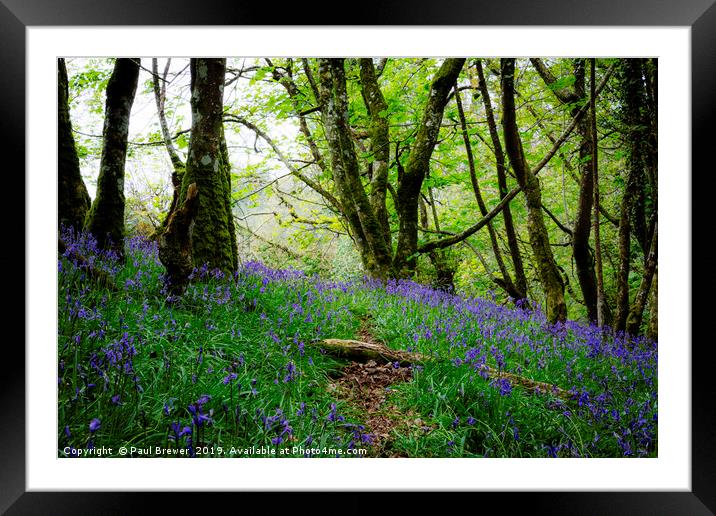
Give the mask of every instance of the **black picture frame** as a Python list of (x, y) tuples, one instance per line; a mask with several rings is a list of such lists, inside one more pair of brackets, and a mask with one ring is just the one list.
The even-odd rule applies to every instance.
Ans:
[[(488, 2), (483, 0), (436, 2), (421, 0), (401, 4), (395, 0), (374, 5), (359, 4), (342, 20), (333, 15), (336, 3), (311, 2), (310, 9), (300, 3), (279, 8), (270, 2), (160, 0), (113, 2), (102, 0), (0, 0), (0, 101), (4, 148), (20, 158), (14, 169), (6, 165), (6, 178), (12, 174), (19, 184), (13, 192), (33, 193), (25, 191), (24, 177), (16, 172), (24, 169), (25, 124), (25, 34), (27, 26), (102, 25), (344, 25), (412, 25), (691, 26), (692, 114), (692, 170), (713, 175), (711, 149), (716, 138), (714, 114), (716, 90), (716, 7), (713, 0), (595, 0), (578, 4), (571, 0)], [(688, 492), (569, 492), (495, 493), (474, 493), (450, 498), (450, 504), (467, 502), (485, 510), (490, 502), (511, 508), (523, 504), (530, 512), (556, 514), (714, 514), (716, 510), (716, 435), (713, 372), (710, 357), (712, 338), (697, 339), (692, 327), (691, 353), (692, 359), (692, 490)], [(224, 495), (203, 493), (145, 493), (25, 492), (25, 451), (27, 444), (25, 434), (25, 352), (19, 345), (6, 342), (5, 366), (2, 376), (0, 431), (2, 438), (0, 478), (0, 510), (9, 514), (132, 514), (161, 502), (162, 512), (188, 511), (193, 504), (207, 508), (209, 498), (212, 506)], [(363, 513), (383, 504), (383, 497), (357, 493), (342, 494), (340, 512)], [(401, 513), (426, 506), (423, 492), (391, 501)], [(9, 242), (25, 242), (25, 225), (17, 220), (2, 230)], [(269, 500), (266, 493), (241, 493), (241, 505), (277, 503), (273, 493)], [(699, 303), (691, 292), (692, 322), (708, 321), (708, 303)], [(697, 201), (693, 194), (709, 195), (706, 188), (692, 189), (692, 208), (709, 204)], [(697, 228), (703, 219), (692, 210), (692, 235), (700, 234)], [(692, 251), (692, 270), (709, 255)], [(313, 512), (323, 512), (323, 505), (317, 497), (309, 505)], [(18, 245), (13, 264), (21, 253), (25, 264), (24, 247)], [(25, 276), (32, 273), (25, 267)]]

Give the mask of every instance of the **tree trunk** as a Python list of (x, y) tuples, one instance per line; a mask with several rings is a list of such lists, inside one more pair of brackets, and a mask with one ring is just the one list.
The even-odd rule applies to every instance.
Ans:
[(322, 108), (321, 112), (324, 129), (330, 152), (333, 177), (344, 214), (351, 228), (353, 237), (359, 249), (364, 267), (371, 276), (385, 279), (391, 276), (391, 252), (385, 239), (384, 232), (369, 200), (361, 181), (359, 167), (348, 119), (348, 104), (344, 63), (344, 59), (320, 59), (320, 91)]
[(652, 280), (655, 274), (657, 265), (657, 235), (659, 230), (655, 227), (649, 249), (648, 256), (645, 262), (645, 269), (641, 281), (640, 286), (627, 319), (626, 332), (632, 335), (636, 335), (640, 332), (643, 316), (644, 309), (648, 298)]
[[(641, 68), (637, 59), (625, 59), (622, 66), (622, 79), (623, 83), (622, 94), (625, 107), (624, 112), (624, 122), (627, 127), (628, 154), (627, 161), (627, 173), (620, 211), (619, 237), (619, 269), (617, 279), (617, 308), (614, 326), (616, 330), (625, 330), (630, 309), (629, 304), (629, 274), (631, 266), (631, 239), (632, 235), (639, 232), (634, 230), (634, 218), (640, 216), (641, 210), (634, 207), (638, 202), (639, 190), (643, 189), (644, 161), (644, 155), (642, 151), (644, 133), (641, 123), (642, 98), (641, 91)], [(647, 256), (645, 251), (645, 262)]]
[(185, 166), (175, 149), (172, 138), (166, 119), (165, 111), (166, 91), (166, 79), (171, 59), (168, 59), (162, 77), (159, 76), (157, 58), (152, 58), (153, 87), (159, 122), (162, 135), (173, 169), (171, 176), (173, 191), (172, 201), (169, 210), (161, 224), (154, 234), (153, 238), (161, 234), (165, 229), (171, 215), (178, 206), (179, 202), (179, 196), (185, 170)]
[[(508, 195), (505, 158), (498, 132), (489, 92), (485, 79), (481, 62), (478, 58), (475, 63), (479, 81), (478, 85), (485, 109), (489, 132), (493, 145), (496, 162), (496, 167), (501, 200)], [(505, 227), (505, 231), (515, 274), (514, 286), (520, 299), (526, 299), (528, 294), (527, 281), (516, 232), (509, 203), (502, 211)]]
[(630, 182), (627, 178), (627, 187), (621, 202), (620, 221), (618, 232), (619, 264), (619, 268), (617, 272), (617, 301), (615, 318), (614, 323), (614, 329), (618, 331), (625, 331), (629, 308), (629, 275), (631, 258), (630, 253), (631, 242), (630, 241), (630, 214), (629, 212)]
[[(469, 137), (467, 130), (467, 124), (463, 108), (459, 90), (455, 88), (455, 96), (465, 149), (468, 160), (468, 167), (473, 190), (480, 213), (484, 217), (488, 211), (482, 196), (477, 177), (471, 143)], [(500, 278), (494, 278), (496, 284), (502, 288), (515, 301), (523, 299), (525, 295), (517, 290), (505, 265), (499, 245), (496, 232), (491, 221), (487, 223), (487, 227), (493, 250), (493, 253), (502, 277)]]
[[(591, 136), (589, 120), (585, 116), (576, 128), (580, 134), (579, 153), (580, 187), (578, 204), (573, 229), (572, 246), (576, 272), (587, 311), (588, 319), (592, 322), (598, 322), (598, 306), (599, 292), (595, 267), (595, 260), (589, 243), (592, 224), (592, 217), (593, 203), (595, 198), (594, 189), (595, 184), (593, 162), (595, 158), (594, 147), (595, 143)], [(575, 86), (576, 97), (582, 102), (586, 101), (585, 84), (585, 64), (584, 59), (577, 59), (574, 66), (576, 79)], [(579, 108), (575, 107), (572, 113)]]
[(649, 201), (649, 209), (646, 214), (648, 222), (648, 240), (652, 237), (657, 220), (658, 210), (658, 93), (657, 83), (658, 75), (658, 59), (653, 58), (643, 61), (643, 66), (645, 81), (645, 95), (644, 124), (648, 132), (644, 142), (645, 167), (648, 180), (647, 197)]
[(539, 278), (546, 296), (546, 315), (549, 322), (566, 321), (567, 313), (564, 297), (564, 285), (550, 248), (549, 237), (544, 221), (541, 200), (541, 189), (537, 178), (530, 169), (525, 159), (516, 119), (514, 95), (515, 58), (501, 59), (503, 123), (504, 138), (506, 151), (518, 182), (525, 196), (528, 210), (528, 229)]
[(189, 281), (189, 277), (194, 267), (192, 255), (195, 221), (199, 205), (198, 192), (195, 182), (188, 186), (184, 203), (170, 214), (165, 230), (159, 237), (159, 259), (166, 268), (165, 285), (170, 296), (181, 296), (184, 292)]
[(387, 113), (388, 107), (377, 81), (376, 73), (372, 59), (368, 58), (359, 59), (362, 93), (371, 121), (370, 133), (371, 135), (370, 142), (373, 159), (371, 166), (372, 174), (370, 180), (370, 203), (383, 233), (383, 237), (389, 250), (392, 248), (392, 244), (386, 200), (388, 183), (388, 176), (390, 149), (388, 117)]
[(406, 277), (411, 275), (415, 269), (418, 238), (418, 203), (422, 184), (429, 168), (429, 162), (437, 140), (448, 95), (460, 72), (465, 61), (465, 58), (451, 58), (444, 61), (432, 82), (427, 103), (424, 109), (420, 125), (405, 168), (405, 172), (398, 186), (396, 210), (399, 218), (399, 232), (396, 252), (393, 262), (394, 269), (399, 276)]
[(69, 109), (68, 86), (68, 76), (64, 58), (59, 58), (58, 63), (58, 227), (71, 227), (78, 232), (82, 229), (87, 212), (92, 204), (81, 174), (79, 160), (76, 150), (73, 134)]
[(595, 246), (595, 260), (597, 284), (597, 325), (600, 327), (611, 324), (611, 318), (604, 291), (599, 220), (599, 208), (600, 202), (598, 166), (598, 145), (597, 126), (596, 97), (595, 93), (596, 87), (596, 75), (595, 58), (590, 59), (590, 92), (591, 127), (592, 153), (593, 153), (591, 162), (592, 168), (594, 199), (594, 224)]
[[(580, 181), (579, 197), (572, 235), (572, 247), (576, 272), (587, 311), (588, 319), (594, 323), (598, 318), (597, 308), (598, 290), (593, 256), (589, 244), (592, 222), (592, 213), (594, 197), (594, 183), (592, 163), (593, 153), (593, 145), (589, 118), (584, 116), (576, 126), (580, 137), (579, 144), (579, 159)], [(561, 103), (573, 105), (570, 113), (574, 117), (579, 111), (580, 107), (586, 100), (585, 75), (585, 59), (574, 59), (574, 74), (575, 78), (574, 89), (566, 88), (555, 88), (556, 79), (540, 59), (531, 59), (533, 65), (546, 84), (551, 87), (552, 91)]]
[(139, 73), (140, 58), (117, 58), (114, 69), (107, 86), (105, 116), (103, 131), (103, 141), (96, 197), (87, 216), (85, 229), (94, 235), (101, 249), (113, 248), (121, 257), (123, 253), (125, 196), (124, 198), (124, 179), (130, 114), (136, 91)]
[(198, 186), (198, 205), (196, 219), (192, 240), (192, 257), (194, 266), (198, 267), (206, 264), (209, 268), (231, 273), (236, 270), (236, 236), (233, 230), (233, 220), (230, 209), (230, 191), (226, 165), (225, 149), (222, 149), (223, 133), (223, 95), (226, 60), (218, 58), (194, 58), (190, 60), (192, 129), (190, 144), (182, 187), (181, 197), (186, 197), (189, 186), (194, 183)]
[[(626, 122), (628, 130), (630, 145), (630, 153), (635, 153), (629, 158), (634, 159), (634, 166), (630, 168), (630, 179), (634, 184), (629, 206), (630, 216), (631, 233), (641, 248), (645, 262), (649, 251), (651, 229), (647, 225), (647, 179), (645, 170), (650, 159), (649, 154), (656, 149), (649, 149), (650, 129), (651, 121), (646, 117), (647, 105), (647, 93), (644, 78), (644, 59), (631, 58), (623, 60), (623, 77), (626, 108)], [(657, 166), (654, 162), (654, 171)]]
[(652, 284), (651, 293), (649, 299), (649, 321), (647, 331), (647, 337), (654, 341), (658, 340), (658, 266), (654, 273)]

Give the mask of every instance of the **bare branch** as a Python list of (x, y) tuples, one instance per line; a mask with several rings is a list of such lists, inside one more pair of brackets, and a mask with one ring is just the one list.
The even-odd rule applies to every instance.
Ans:
[(265, 141), (267, 142), (279, 159), (289, 171), (293, 175), (298, 178), (326, 199), (336, 211), (341, 212), (341, 206), (338, 199), (316, 182), (301, 172), (293, 164), (282, 152), (269, 136), (257, 126), (244, 118), (237, 115), (225, 114), (223, 120), (241, 124), (253, 131)]

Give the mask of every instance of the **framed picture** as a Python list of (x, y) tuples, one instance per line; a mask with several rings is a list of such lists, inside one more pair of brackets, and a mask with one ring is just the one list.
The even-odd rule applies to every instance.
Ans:
[[(690, 341), (692, 312), (699, 315), (695, 301), (690, 307), (689, 219), (691, 174), (688, 157), (704, 163), (713, 135), (712, 111), (716, 49), (716, 9), (708, 1), (671, 2), (656, 9), (633, 2), (593, 2), (576, 12), (566, 4), (521, 2), (510, 6), (453, 6), (427, 4), (407, 12), (389, 5), (374, 14), (358, 9), (350, 27), (327, 20), (324, 28), (304, 12), (283, 13), (291, 25), (264, 27), (265, 20), (275, 21), (271, 6), (153, 4), (136, 10), (117, 4), (77, 0), (60, 10), (49, 2), (7, 2), (0, 9), (0, 36), (4, 74), (16, 80), (1, 82), (4, 114), (12, 123), (6, 137), (11, 148), (26, 149), (27, 255), (26, 267), (28, 347), (12, 361), (20, 365), (3, 378), (6, 413), (13, 415), (0, 421), (8, 442), (2, 474), (3, 494), (0, 505), (10, 513), (81, 512), (91, 506), (94, 512), (122, 512), (142, 505), (144, 498), (123, 491), (322, 491), (356, 491), (349, 495), (357, 506), (370, 507), (361, 491), (483, 491), (497, 502), (501, 491), (515, 491), (532, 510), (561, 514), (617, 512), (631, 514), (660, 512), (706, 514), (716, 511), (716, 496), (708, 487), (714, 483), (713, 387), (709, 383), (707, 341)], [(43, 128), (36, 114), (55, 109), (56, 57), (130, 56), (464, 56), (523, 57), (546, 56), (655, 57), (660, 59), (659, 85), (660, 185), (666, 209), (661, 259), (665, 265), (660, 302), (664, 329), (659, 350), (659, 456), (651, 459), (566, 459), (555, 466), (529, 459), (385, 459), (280, 463), (280, 470), (264, 459), (171, 462), (155, 459), (105, 459), (71, 461), (57, 458), (56, 443), (56, 400), (44, 373), (55, 370), (55, 334), (40, 329), (43, 318), (55, 317), (54, 299), (43, 299), (38, 285), (56, 283), (55, 226), (37, 220), (54, 215), (43, 212), (34, 195), (44, 182), (38, 172), (49, 167), (38, 141), (54, 143), (54, 119)], [(688, 115), (688, 74), (691, 78), (691, 119)], [(186, 504), (188, 497), (178, 495), (171, 501)], [(90, 491), (119, 491), (104, 494)]]

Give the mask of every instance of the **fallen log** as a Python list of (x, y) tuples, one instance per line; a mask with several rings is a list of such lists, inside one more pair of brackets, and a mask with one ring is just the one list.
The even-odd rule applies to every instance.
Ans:
[(314, 343), (317, 346), (324, 349), (329, 354), (343, 358), (359, 362), (366, 362), (370, 360), (380, 360), (393, 362), (397, 362), (402, 366), (407, 366), (411, 364), (424, 362), (429, 359), (419, 354), (396, 350), (391, 349), (380, 343), (359, 341), (355, 340), (333, 339), (325, 339)]
[[(380, 343), (345, 339), (324, 339), (310, 343), (334, 356), (358, 362), (367, 362), (371, 360), (379, 360), (388, 361), (393, 363), (398, 362), (400, 366), (408, 366), (412, 364), (423, 364), (429, 361), (448, 360), (435, 357), (431, 357), (416, 353), (392, 349)], [(485, 372), (490, 379), (507, 379), (513, 386), (517, 385), (535, 394), (550, 394), (565, 401), (570, 401), (573, 397), (570, 392), (548, 383), (536, 381), (511, 373), (498, 370), (483, 364), (479, 369)]]
[(488, 366), (482, 366), (482, 369), (486, 371), (489, 377), (498, 379), (503, 378), (509, 380), (511, 385), (518, 385), (534, 393), (539, 394), (549, 393), (565, 401), (570, 401), (574, 397), (571, 393), (552, 384), (537, 381), (504, 371), (499, 371)]

